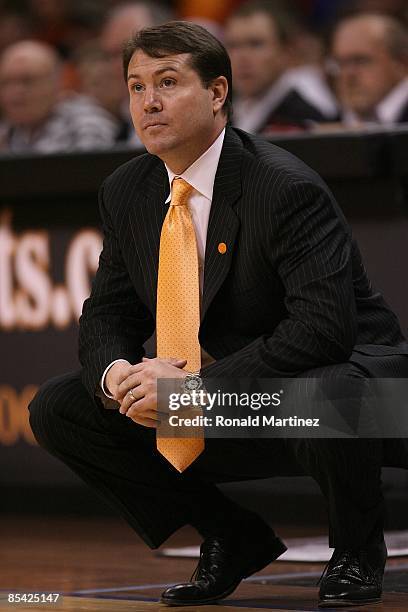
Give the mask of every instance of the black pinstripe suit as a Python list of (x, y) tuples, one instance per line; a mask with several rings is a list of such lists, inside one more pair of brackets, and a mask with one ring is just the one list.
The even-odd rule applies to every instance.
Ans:
[[(105, 410), (95, 397), (104, 368), (115, 359), (124, 358), (134, 363), (144, 355), (143, 344), (154, 332), (160, 231), (169, 205), (164, 204), (170, 187), (163, 162), (148, 153), (125, 164), (104, 182), (99, 199), (105, 235), (104, 246), (90, 298), (85, 302), (80, 324), (80, 359), (83, 366), (82, 381), (89, 393), (87, 397), (76, 374), (47, 383), (30, 406), (30, 422), (38, 441), (109, 498), (151, 546), (157, 546), (182, 523), (196, 521), (197, 514), (228, 506), (212, 482), (298, 471), (314, 476), (329, 500), (334, 545), (363, 543), (382, 522), (382, 500), (380, 489), (381, 441), (299, 440), (290, 443), (274, 440), (256, 444), (242, 462), (247, 441), (210, 440), (203, 455), (180, 477), (154, 449), (154, 433), (122, 418), (117, 412)], [(254, 136), (227, 127), (215, 183), (207, 236), (200, 344), (217, 361), (203, 369), (203, 376), (292, 377), (304, 374), (315, 376), (406, 376), (408, 368), (408, 350), (396, 318), (379, 293), (373, 292), (348, 226), (331, 193), (319, 176), (292, 155)], [(119, 451), (107, 465), (104, 447)], [(227, 244), (227, 253), (220, 254), (217, 247), (220, 242)], [(157, 511), (165, 503), (171, 515)], [(70, 444), (64, 432), (71, 431)]]

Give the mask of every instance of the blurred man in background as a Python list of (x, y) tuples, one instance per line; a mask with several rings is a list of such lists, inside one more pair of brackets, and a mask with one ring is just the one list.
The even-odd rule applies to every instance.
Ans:
[(50, 153), (111, 147), (114, 141), (116, 126), (106, 112), (86, 97), (77, 96), (64, 100), (60, 100), (60, 62), (56, 51), (49, 45), (34, 41), (23, 41), (10, 46), (0, 57), (0, 107), (2, 114), (0, 125), (0, 152), (33, 152)]
[(107, 69), (107, 80), (110, 90), (108, 110), (114, 114), (121, 124), (121, 130), (118, 136), (118, 141), (125, 141), (134, 146), (142, 146), (134, 131), (130, 116), (128, 91), (123, 79), (122, 53), (124, 44), (131, 36), (142, 28), (160, 24), (172, 19), (173, 15), (170, 10), (159, 2), (150, 2), (146, 0), (138, 0), (117, 5), (108, 15), (103, 27), (100, 39), (101, 47), (106, 56), (108, 62)]
[(333, 83), (341, 105), (341, 119), (344, 125), (349, 126), (364, 125), (368, 123), (394, 124), (408, 121), (408, 32), (405, 26), (394, 18), (389, 16), (373, 14), (363, 14), (346, 18), (337, 25), (332, 39), (332, 60), (330, 64), (333, 74)]
[[(74, 62), (77, 78), (79, 91), (83, 94), (93, 99), (93, 101), (107, 112), (116, 126), (115, 142), (122, 146), (125, 145), (128, 139), (128, 122), (125, 113), (127, 108), (123, 108), (123, 114), (120, 113), (118, 107), (118, 95), (116, 87), (106, 86), (110, 81), (111, 66), (110, 61), (104, 52), (98, 40), (86, 43), (78, 50), (74, 57)], [(119, 96), (119, 104), (121, 101), (121, 96)]]
[(269, 0), (250, 0), (235, 11), (228, 20), (226, 26), (226, 43), (231, 59), (233, 71), (233, 84), (236, 97), (234, 105), (234, 122), (237, 127), (253, 133), (266, 133), (274, 129), (306, 128), (314, 122), (330, 120), (336, 116), (336, 105), (332, 95), (319, 70), (315, 66), (305, 79), (299, 73), (299, 69), (294, 79), (289, 70), (293, 65), (293, 51), (292, 40), (297, 27), (291, 16), (282, 10), (281, 5)]

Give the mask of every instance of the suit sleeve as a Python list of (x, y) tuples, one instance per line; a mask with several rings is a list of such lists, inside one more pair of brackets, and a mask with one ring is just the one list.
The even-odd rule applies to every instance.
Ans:
[(93, 398), (96, 394), (101, 396), (100, 381), (106, 367), (116, 359), (124, 359), (132, 363), (140, 361), (144, 355), (143, 343), (153, 334), (154, 324), (151, 314), (139, 298), (129, 277), (113, 222), (104, 201), (104, 184), (99, 193), (99, 204), (104, 237), (102, 250), (99, 260), (99, 266), (94, 279), (90, 296), (84, 303), (79, 328), (79, 357), (82, 367), (82, 381)]
[(309, 181), (297, 181), (291, 183), (283, 189), (276, 203), (271, 207), (270, 234), (268, 241), (269, 263), (278, 274), (284, 288), (284, 300), (286, 315), (275, 328), (273, 333), (259, 337), (240, 350), (215, 362), (202, 370), (203, 377), (253, 376), (266, 377), (294, 377), (312, 368), (348, 361), (357, 337), (357, 319), (352, 276), (351, 251), (351, 235), (343, 216), (330, 193), (319, 184)]

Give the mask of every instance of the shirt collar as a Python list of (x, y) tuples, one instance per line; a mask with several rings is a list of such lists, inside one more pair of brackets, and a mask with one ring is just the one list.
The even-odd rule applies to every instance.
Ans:
[(344, 109), (343, 114), (343, 122), (347, 125), (351, 126), (364, 124), (368, 125), (396, 123), (397, 122), (405, 104), (407, 103), (408, 95), (408, 78), (405, 78), (396, 86), (390, 92), (376, 107), (372, 121), (363, 121), (350, 109)]
[(403, 106), (407, 103), (408, 93), (408, 78), (405, 78), (395, 87), (391, 91), (381, 102), (377, 107), (376, 112), (381, 123), (386, 123), (397, 122), (401, 113)]
[(182, 178), (188, 182), (198, 192), (211, 201), (212, 200), (215, 178), (225, 135), (225, 127), (212, 145), (191, 165), (181, 174), (177, 175), (171, 171), (169, 167), (165, 164), (168, 175), (170, 189), (170, 193), (165, 203), (171, 202), (171, 188), (173, 179), (177, 176)]
[(245, 131), (255, 133), (260, 129), (271, 114), (279, 105), (289, 92), (288, 84), (282, 75), (275, 83), (271, 85), (265, 93), (256, 98), (241, 99), (237, 99), (234, 104), (234, 109), (235, 125)]

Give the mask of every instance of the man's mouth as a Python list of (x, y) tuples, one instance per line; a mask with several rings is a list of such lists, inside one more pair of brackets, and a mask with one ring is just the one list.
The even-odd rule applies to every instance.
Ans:
[(157, 122), (153, 123), (148, 123), (144, 125), (143, 129), (154, 128), (162, 127), (167, 124), (165, 124), (160, 122)]

